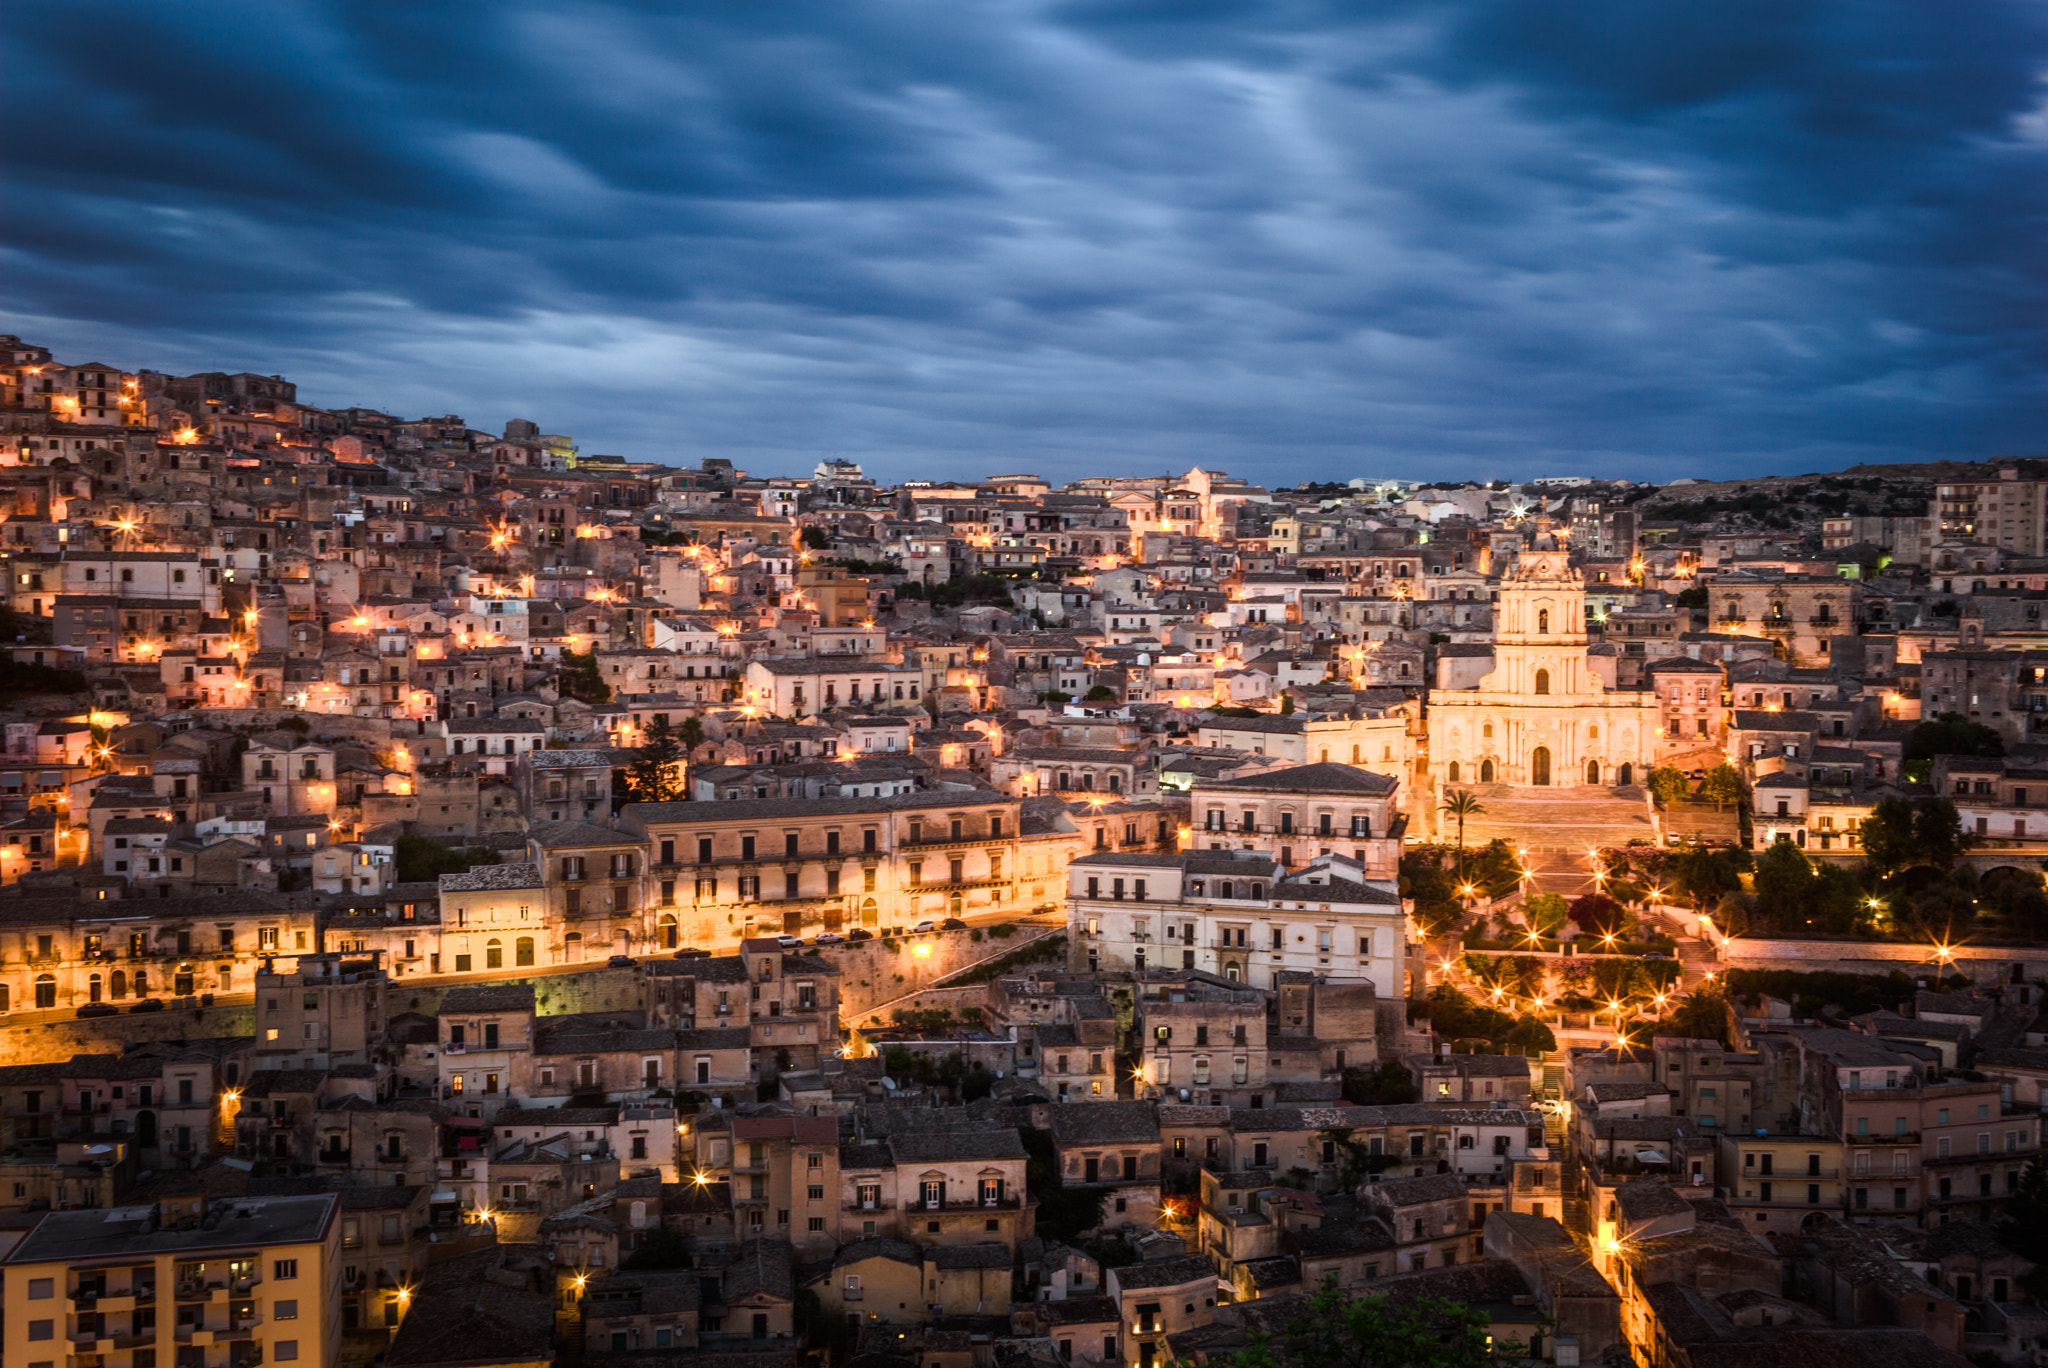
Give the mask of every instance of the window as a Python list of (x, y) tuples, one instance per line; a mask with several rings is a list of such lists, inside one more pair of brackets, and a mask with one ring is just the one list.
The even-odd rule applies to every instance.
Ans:
[(296, 1279), (297, 1274), (297, 1259), (281, 1259), (273, 1262), (273, 1281), (284, 1281)]

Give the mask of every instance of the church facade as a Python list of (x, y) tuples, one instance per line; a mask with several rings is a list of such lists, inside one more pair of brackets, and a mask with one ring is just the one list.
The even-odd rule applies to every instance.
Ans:
[(1493, 669), (1472, 688), (1434, 688), (1429, 693), (1427, 724), (1431, 789), (1490, 783), (1535, 787), (1617, 787), (1646, 784), (1656, 748), (1660, 716), (1651, 690), (1612, 690), (1590, 665), (1584, 622), (1586, 588), (1563, 550), (1540, 548), (1523, 553), (1502, 579), (1497, 606)]

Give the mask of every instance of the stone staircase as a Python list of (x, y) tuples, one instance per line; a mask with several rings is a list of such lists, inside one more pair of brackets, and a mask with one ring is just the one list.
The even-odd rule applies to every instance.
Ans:
[[(1465, 785), (1481, 803), (1484, 811), (1466, 821), (1465, 838), (1468, 847), (1482, 846), (1497, 838), (1532, 851), (1585, 852), (1593, 847), (1622, 846), (1634, 839), (1658, 841), (1659, 831), (1645, 791), (1639, 788), (1543, 788), (1484, 784)], [(1455, 840), (1455, 824), (1448, 824), (1444, 836)]]

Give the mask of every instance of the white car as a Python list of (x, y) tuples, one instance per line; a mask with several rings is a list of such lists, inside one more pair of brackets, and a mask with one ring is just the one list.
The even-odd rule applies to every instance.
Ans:
[(778, 945), (785, 950), (792, 950), (801, 948), (803, 943), (800, 937), (786, 934), (777, 936)]
[(845, 943), (846, 938), (838, 933), (827, 932), (819, 935), (814, 939), (814, 945), (819, 946), (837, 945)]
[(936, 932), (937, 926), (933, 920), (925, 920), (914, 926), (911, 930), (911, 934), (923, 934)]

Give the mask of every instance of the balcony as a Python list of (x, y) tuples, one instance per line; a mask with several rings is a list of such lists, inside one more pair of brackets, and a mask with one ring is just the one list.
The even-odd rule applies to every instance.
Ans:
[[(951, 1212), (960, 1213), (987, 1210), (1020, 1210), (1023, 1202), (1017, 1194), (1009, 1193), (998, 1199), (949, 1200), (939, 1206), (923, 1200), (917, 1200), (907, 1205), (906, 1210), (913, 1212)], [(1126, 1181), (1120, 1178), (1102, 1178), (1103, 1183)]]
[(1728, 1197), (1729, 1205), (1741, 1208), (1786, 1209), (1799, 1209), (1816, 1210), (1841, 1207), (1841, 1197), (1838, 1191), (1828, 1191), (1816, 1202), (1806, 1201), (1804, 1194), (1804, 1185), (1800, 1184), (1795, 1194), (1779, 1196), (1776, 1192), (1770, 1199), (1747, 1195)]
[(896, 1209), (898, 1204), (894, 1200), (884, 1199), (877, 1199), (872, 1201), (860, 1201), (842, 1202), (841, 1209), (845, 1212), (862, 1212), (891, 1211)]

